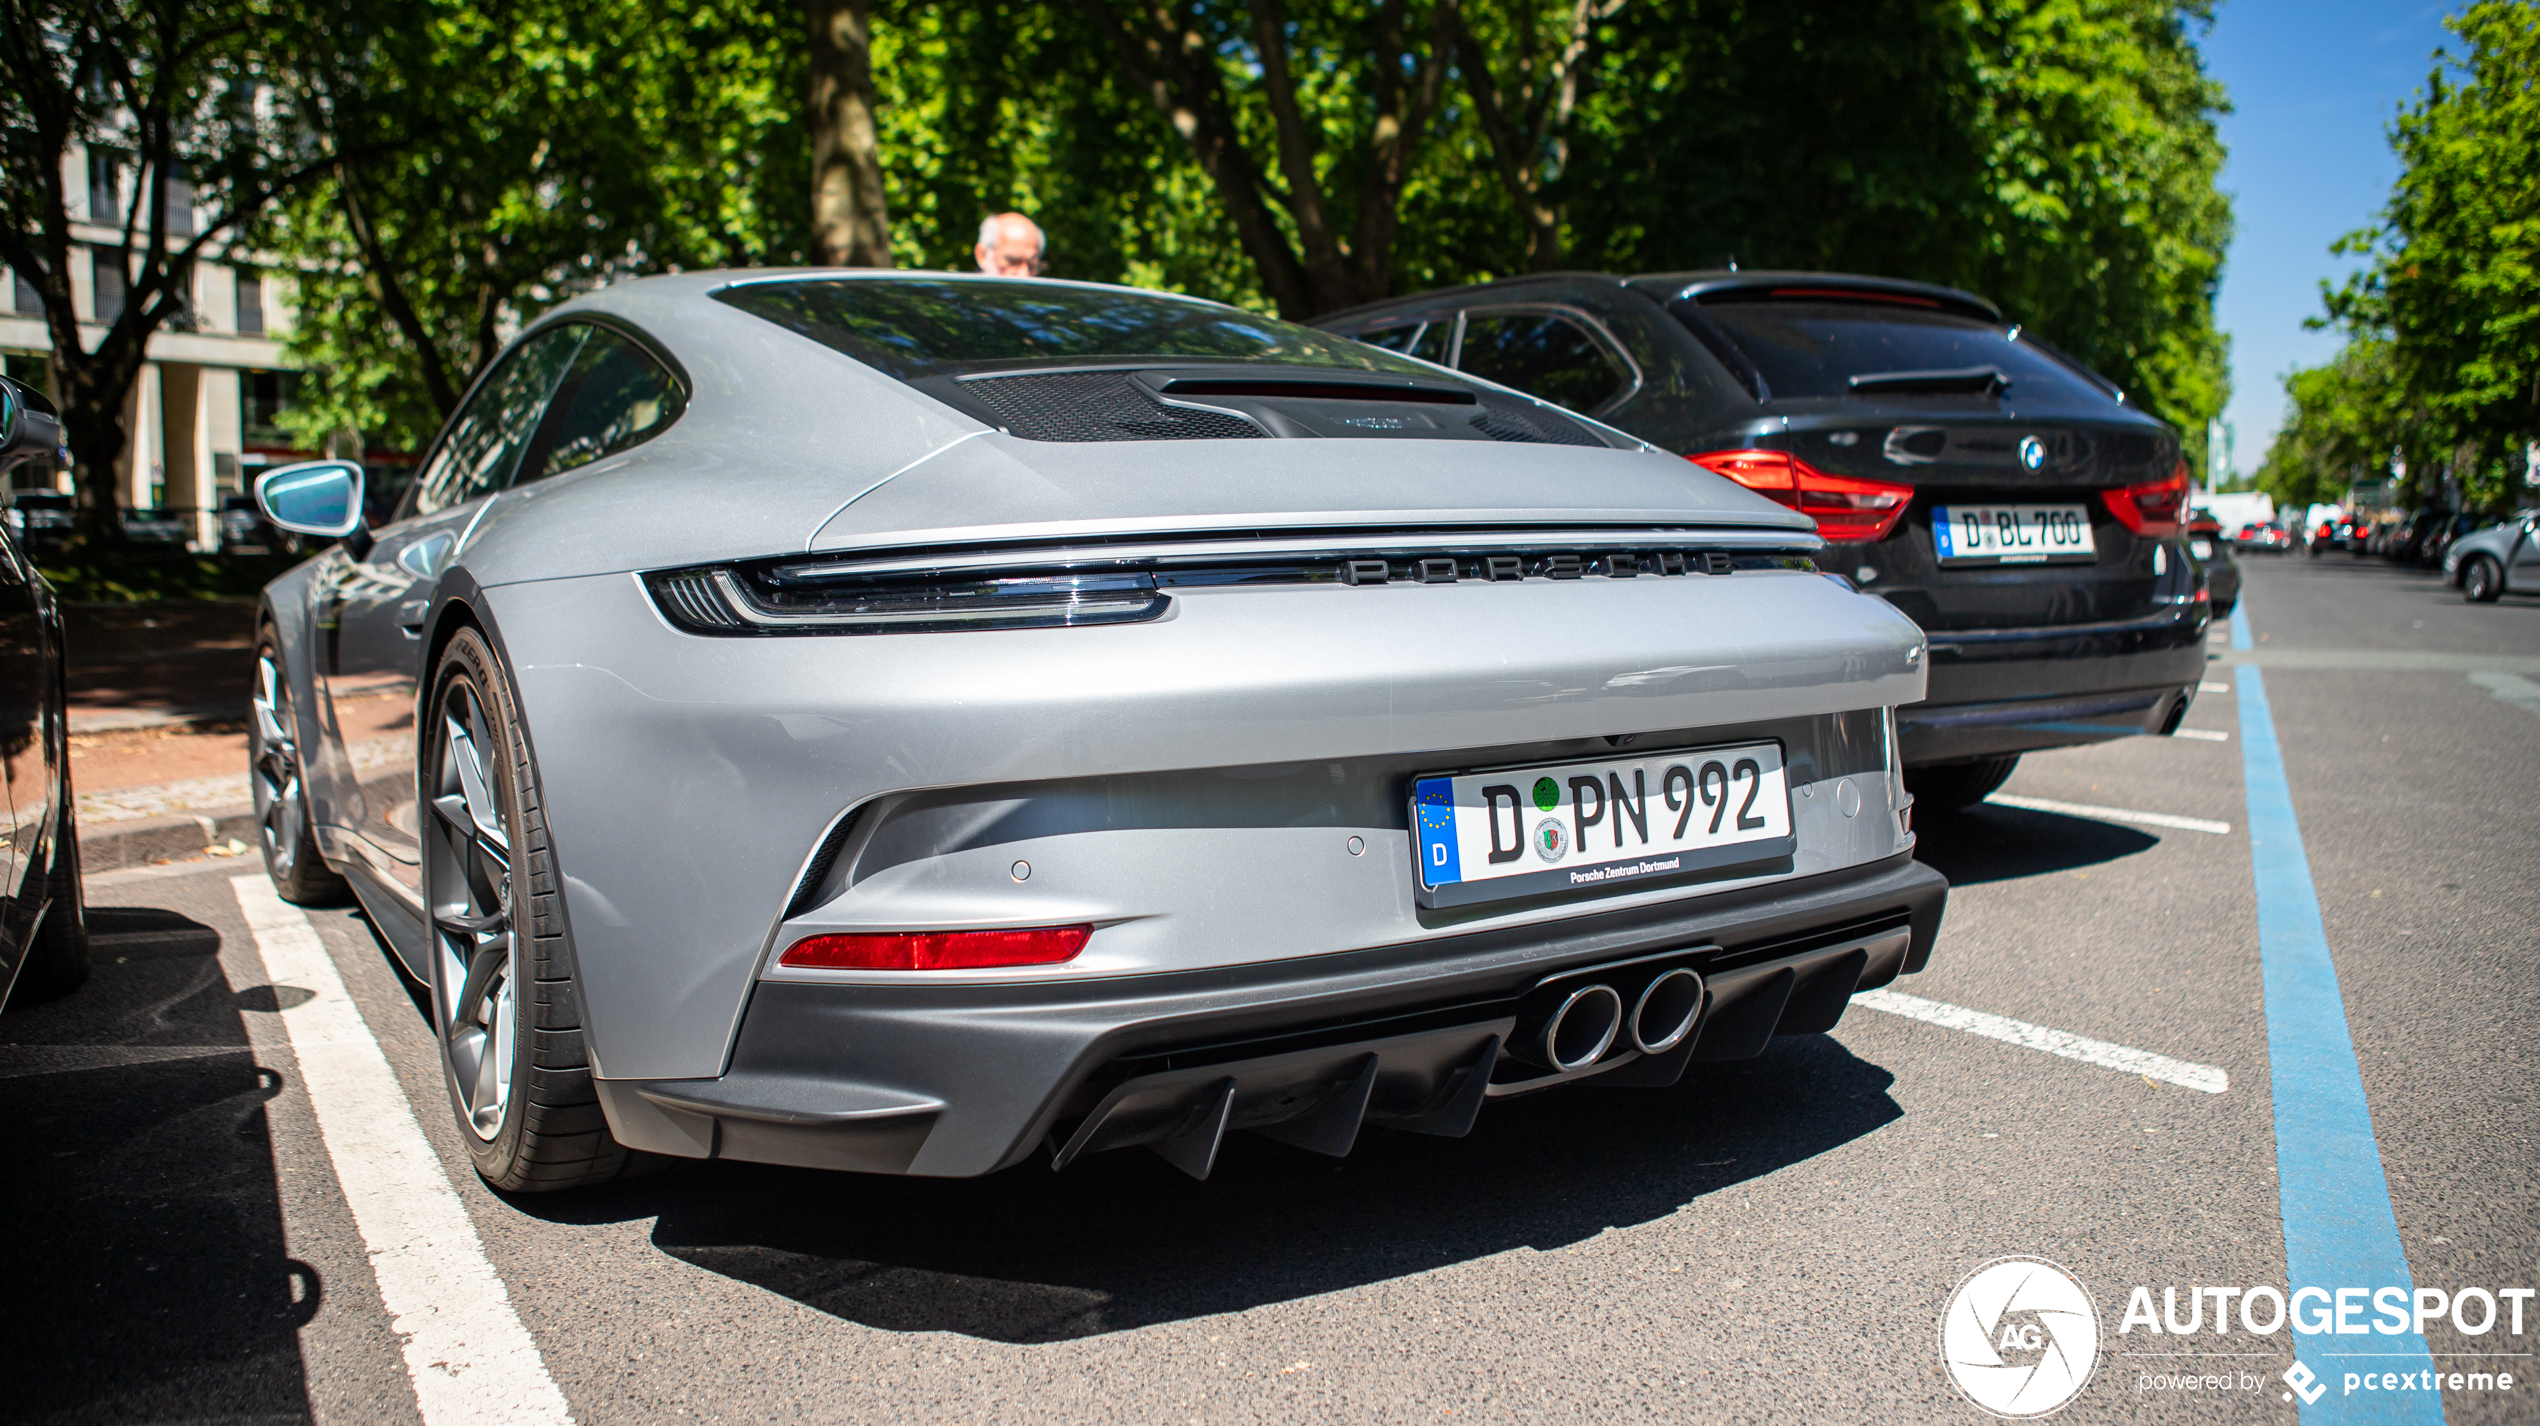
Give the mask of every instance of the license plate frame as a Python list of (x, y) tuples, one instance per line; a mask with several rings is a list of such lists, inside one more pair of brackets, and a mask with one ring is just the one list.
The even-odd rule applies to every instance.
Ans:
[(1936, 557), (1943, 566), (2096, 563), (2097, 553), (2089, 506), (2069, 503), (1956, 503), (1932, 507), (1931, 528)]
[[(1703, 747), (1414, 774), (1407, 787), (1415, 898), (1423, 910), (1465, 907), (1557, 894), (1606, 895), (1653, 886), (1789, 868), (1796, 851), (1795, 810), (1785, 750), (1779, 739), (1752, 739)], [(1559, 823), (1563, 833), (1556, 855), (1540, 840), (1546, 821)], [(1593, 771), (1599, 784), (1596, 811), (1590, 816), (1581, 782)], [(1557, 795), (1549, 809), (1543, 805), (1540, 783), (1551, 782)], [(1502, 835), (1516, 839), (1515, 857), (1503, 857)], [(1591, 833), (1621, 846), (1585, 847)], [(1702, 820), (1710, 814), (1731, 835), (1721, 836)], [(1762, 827), (1738, 827), (1740, 817), (1759, 819)], [(1751, 780), (1739, 776), (1748, 760), (1756, 764)], [(1606, 794), (1622, 786), (1622, 808)], [(1489, 869), (1468, 877), (1468, 865)]]

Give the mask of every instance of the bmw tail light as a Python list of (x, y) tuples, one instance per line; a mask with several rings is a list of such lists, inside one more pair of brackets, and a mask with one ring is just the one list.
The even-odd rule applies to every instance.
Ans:
[(1161, 617), (1169, 600), (1150, 575), (1135, 573), (1061, 574), (960, 579), (786, 579), (762, 573), (716, 568), (659, 573), (646, 579), (657, 605), (671, 622), (690, 632), (710, 634), (847, 634), (1054, 627), (1139, 622)]
[(2172, 474), (2163, 480), (2103, 491), (2103, 499), (2117, 519), (2135, 534), (2155, 538), (2175, 536), (2179, 532), (2189, 493), (2190, 473), (2183, 459)]
[(1873, 542), (1884, 538), (1894, 527), (1914, 497), (1911, 485), (1829, 474), (1786, 452), (1758, 449), (1745, 449), (1689, 455), (1692, 462), (1816, 519), (1821, 536), (1832, 542)]
[(825, 934), (798, 940), (779, 957), (779, 964), (787, 968), (915, 971), (1009, 967), (1063, 963), (1076, 957), (1094, 929), (1089, 925), (1003, 930)]

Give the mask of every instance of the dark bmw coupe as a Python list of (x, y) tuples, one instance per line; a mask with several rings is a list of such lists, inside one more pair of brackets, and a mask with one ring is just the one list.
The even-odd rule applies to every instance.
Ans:
[(1907, 780), (1928, 811), (1968, 805), (2000, 786), (2023, 752), (2176, 729), (2198, 686), (2210, 608), (2196, 565), (2180, 545), (2189, 481), (2176, 433), (2112, 384), (1963, 291), (1887, 279), (1800, 272), (1698, 272), (1627, 277), (1563, 273), (1441, 291), (1344, 311), (1319, 320), (1324, 328), (1526, 391), (1625, 430), (1813, 517), (1827, 543), (1819, 567), (1886, 598), (1930, 635), (1929, 697), (1897, 713)]

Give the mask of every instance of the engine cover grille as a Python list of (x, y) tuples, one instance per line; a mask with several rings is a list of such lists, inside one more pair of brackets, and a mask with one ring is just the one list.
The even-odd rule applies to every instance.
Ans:
[(1232, 415), (1167, 405), (1122, 373), (1078, 372), (989, 378), (963, 382), (961, 392), (1002, 416), (1012, 434), (1026, 439), (1059, 442), (1267, 438), (1268, 433), (1252, 423)]

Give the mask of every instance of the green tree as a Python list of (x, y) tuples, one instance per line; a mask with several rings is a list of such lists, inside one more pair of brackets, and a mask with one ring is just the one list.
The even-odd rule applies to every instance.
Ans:
[(2289, 410), (2256, 476), (2257, 484), (2282, 506), (2301, 508), (2311, 504), (2343, 502), (2351, 486), (2381, 479), (2412, 432), (2404, 394), (2397, 379), (2388, 341), (2365, 337), (2346, 344), (2329, 364), (2292, 373), (2286, 380)]
[(2424, 93), (2398, 116), (2390, 137), (2403, 167), (2378, 226), (2345, 240), (2342, 250), (2369, 254), (2371, 265), (2328, 299), (2330, 312), (2363, 342), (2385, 347), (2393, 378), (2420, 415), (2421, 440), (2444, 453), (2472, 504), (2507, 507), (2520, 499), (2522, 452), (2540, 433), (2540, 6), (2492, 0), (2472, 6), (2447, 23), (2469, 46), (2465, 57), (2439, 53)]
[[(74, 465), (84, 538), (112, 545), (124, 540), (115, 472), (127, 444), (125, 412), (151, 336), (192, 325), (192, 269), (314, 169), (305, 146), (260, 103), (274, 77), (266, 65), (273, 40), (297, 27), (299, 14), (275, 0), (0, 0), (0, 259), (36, 292), (51, 341), (52, 365)], [(82, 332), (74, 301), (74, 254), (84, 250), (98, 266), (97, 292), (118, 294), (118, 310), (96, 312), (93, 341)], [(76, 187), (68, 170), (75, 143), (87, 151), (87, 182)], [(74, 223), (111, 232), (111, 243), (74, 232)]]
[(2215, 125), (2227, 102), (2195, 49), (2211, 8), (2200, 0), (1836, 0), (1796, 7), (1737, 0), (1651, 0), (1618, 12), (1616, 39), (1598, 55), (1563, 180), (1571, 261), (1612, 270), (1662, 271), (1727, 265), (1856, 271), (1939, 282), (1986, 294), (2022, 323), (2107, 374), (2144, 406), (2179, 428), (2199, 464), (2206, 425), (2228, 398), (2227, 346), (2211, 315), (2232, 219), (2215, 181), (2224, 155)]
[(270, 226), (269, 237), (304, 265), (293, 352), (309, 369), (289, 421), (305, 438), (348, 427), (394, 449), (423, 445), (508, 337), (545, 306), (620, 276), (669, 269), (799, 259), (808, 239), (799, 18), (737, 0), (689, 0), (671, 11), (622, 0), (430, 0), (423, 4), (341, 0), (297, 57), (307, 122), (342, 157)]

